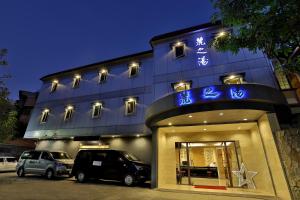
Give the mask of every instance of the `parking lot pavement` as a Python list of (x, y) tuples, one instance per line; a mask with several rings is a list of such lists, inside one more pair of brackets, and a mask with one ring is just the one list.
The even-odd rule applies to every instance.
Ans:
[(241, 198), (230, 197), (226, 197), (211, 195), (190, 194), (174, 192), (167, 192), (150, 189), (149, 183), (138, 187), (127, 187), (117, 183), (96, 181), (81, 184), (76, 182), (74, 178), (61, 178), (54, 180), (46, 180), (45, 178), (38, 176), (30, 176), (28, 175), (22, 178), (17, 177), (15, 173), (0, 173), (0, 200), (51, 200), (53, 199), (58, 200), (123, 200), (188, 200), (223, 200), (228, 199), (235, 200)]

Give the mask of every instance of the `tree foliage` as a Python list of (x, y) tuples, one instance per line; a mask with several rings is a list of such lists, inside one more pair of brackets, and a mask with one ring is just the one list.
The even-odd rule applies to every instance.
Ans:
[(221, 20), (224, 26), (232, 28), (231, 30), (222, 35), (216, 37), (212, 43), (215, 48), (221, 51), (225, 51), (229, 50), (237, 54), (240, 48), (247, 48), (252, 51), (262, 50), (269, 58), (274, 59), (280, 64), (283, 69), (290, 71), (300, 71), (300, 5), (300, 0), (215, 0), (211, 0), (217, 11), (212, 17), (212, 21)]
[[(9, 99), (9, 93), (8, 89), (5, 84), (3, 78), (1, 79), (0, 77), (0, 142), (2, 142), (13, 137), (15, 135), (15, 131), (17, 119), (17, 113), (13, 104)], [(4, 58), (5, 54), (6, 56), (7, 50), (5, 49), (0, 50), (0, 67), (7, 64), (6, 60)]]

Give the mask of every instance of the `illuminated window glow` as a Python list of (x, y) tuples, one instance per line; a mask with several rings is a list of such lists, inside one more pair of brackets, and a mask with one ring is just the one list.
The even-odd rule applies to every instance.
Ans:
[(126, 100), (125, 103), (125, 115), (131, 115), (135, 113), (136, 111), (136, 102), (137, 102), (136, 98), (130, 98)]
[(80, 75), (75, 75), (73, 79), (73, 88), (78, 88), (80, 83), (81, 77)]
[(65, 113), (64, 120), (66, 121), (71, 119), (73, 114), (74, 108), (74, 107), (70, 105), (65, 108)]
[(94, 103), (93, 105), (92, 118), (99, 118), (101, 115), (102, 107), (102, 103), (98, 102)]
[(50, 91), (51, 93), (56, 91), (58, 84), (58, 80), (53, 80), (51, 86), (51, 90)]
[(242, 75), (238, 74), (237, 75), (233, 75), (225, 76), (223, 79), (223, 83), (226, 84), (241, 84), (245, 83), (245, 81)]
[(46, 123), (48, 119), (49, 113), (50, 112), (49, 109), (44, 109), (41, 116), (40, 123)]
[(139, 71), (139, 63), (134, 62), (130, 64), (129, 67), (129, 77), (133, 77), (137, 75)]
[(179, 92), (187, 90), (190, 90), (191, 88), (191, 81), (186, 81), (188, 82), (184, 81), (182, 81), (172, 84), (173, 85), (173, 89), (175, 92)]
[(104, 83), (106, 81), (108, 72), (106, 69), (102, 69), (99, 73), (99, 83)]

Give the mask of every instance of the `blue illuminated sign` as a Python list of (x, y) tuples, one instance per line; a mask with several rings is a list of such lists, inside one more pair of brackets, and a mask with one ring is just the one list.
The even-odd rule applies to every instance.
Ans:
[(247, 94), (247, 91), (243, 89), (231, 88), (230, 89), (230, 97), (233, 99), (242, 99), (246, 98)]
[(209, 86), (211, 87), (207, 87), (203, 89), (203, 91), (202, 95), (203, 99), (214, 99), (218, 98), (221, 94), (221, 92), (217, 91), (216, 90), (214, 86)]
[(184, 92), (180, 92), (178, 95), (178, 102), (179, 106), (187, 105), (190, 104), (194, 103), (194, 102), (191, 91), (182, 91)]
[(198, 102), (201, 103), (206, 103), (209, 101), (218, 101), (239, 100), (249, 98), (249, 91), (245, 89), (241, 86), (237, 86), (229, 85), (225, 87), (221, 86), (222, 87), (211, 86), (205, 87), (198, 90), (189, 90), (183, 91), (176, 93), (176, 105), (179, 106), (183, 106), (193, 104)]

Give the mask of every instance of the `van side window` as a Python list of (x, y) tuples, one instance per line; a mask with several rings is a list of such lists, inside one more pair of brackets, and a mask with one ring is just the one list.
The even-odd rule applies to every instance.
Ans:
[[(17, 162), (17, 159), (15, 158), (6, 158), (7, 162)], [(1, 162), (1, 161), (0, 160), (0, 162)]]
[(42, 159), (47, 160), (51, 160), (51, 157), (48, 152), (43, 152), (41, 158)]
[(35, 152), (31, 152), (32, 155), (31, 159), (36, 160), (38, 160), (41, 153), (42, 152), (38, 152), (34, 151)]
[(31, 152), (24, 152), (21, 157), (21, 159), (30, 159), (32, 156)]

